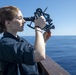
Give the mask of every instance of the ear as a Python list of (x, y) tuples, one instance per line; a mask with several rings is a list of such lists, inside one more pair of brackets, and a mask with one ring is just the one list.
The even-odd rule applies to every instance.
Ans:
[(9, 21), (7, 19), (5, 22), (5, 26), (7, 27), (11, 26)]

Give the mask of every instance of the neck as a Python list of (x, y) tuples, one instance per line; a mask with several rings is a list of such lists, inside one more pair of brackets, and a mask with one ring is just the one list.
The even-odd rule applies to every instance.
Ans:
[(7, 29), (7, 33), (8, 32), (15, 36), (16, 38), (17, 36), (17, 32), (13, 31), (15, 32), (11, 31), (8, 31)]

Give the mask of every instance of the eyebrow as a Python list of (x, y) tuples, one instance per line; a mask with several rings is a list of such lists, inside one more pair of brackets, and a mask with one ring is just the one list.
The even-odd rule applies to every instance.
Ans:
[(24, 18), (21, 16), (17, 16), (17, 18)]

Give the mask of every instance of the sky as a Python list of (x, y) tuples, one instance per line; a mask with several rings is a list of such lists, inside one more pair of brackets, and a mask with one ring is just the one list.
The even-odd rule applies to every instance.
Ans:
[[(37, 8), (41, 8), (43, 11), (48, 5), (48, 10), (47, 8), (46, 13), (48, 13), (53, 21), (51, 22), (55, 25), (55, 29), (51, 29), (52, 35), (57, 36), (65, 36), (63, 35), (70, 36), (68, 35), (73, 36), (73, 35), (76, 36), (76, 0), (0, 0), (0, 7), (12, 5), (12, 6), (16, 6), (17, 7), (21, 10), (24, 17), (29, 17), (34, 16), (34, 12), (35, 12)], [(23, 32), (19, 32), (18, 35), (23, 36), (31, 36), (35, 35), (35, 30), (28, 27), (27, 24), (30, 24), (30, 22), (26, 22), (24, 27), (24, 31)], [(33, 22), (32, 25), (34, 25)]]

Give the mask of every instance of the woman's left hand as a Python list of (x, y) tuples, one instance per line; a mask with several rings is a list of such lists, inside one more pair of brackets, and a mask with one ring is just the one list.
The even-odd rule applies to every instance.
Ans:
[(46, 42), (51, 36), (51, 31), (50, 30), (46, 32), (45, 31), (43, 35), (45, 43), (46, 43)]

